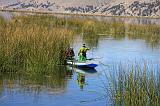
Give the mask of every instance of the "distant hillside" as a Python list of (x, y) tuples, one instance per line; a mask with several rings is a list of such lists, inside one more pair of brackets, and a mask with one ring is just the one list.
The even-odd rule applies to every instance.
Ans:
[(62, 13), (81, 13), (92, 14), (96, 14), (100, 15), (100, 14), (104, 15), (123, 16), (143, 16), (156, 17), (160, 17), (160, 0), (1, 0), (0, 3), (2, 9), (22, 10), (37, 11), (46, 11)]

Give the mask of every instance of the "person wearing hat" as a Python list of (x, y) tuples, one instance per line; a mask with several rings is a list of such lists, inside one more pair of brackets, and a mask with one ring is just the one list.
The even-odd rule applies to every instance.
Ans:
[(68, 47), (67, 51), (66, 52), (66, 59), (71, 60), (73, 60), (75, 55), (74, 50), (73, 52), (73, 47)]
[(86, 56), (86, 52), (89, 50), (91, 50), (85, 46), (85, 44), (83, 44), (83, 45), (79, 50), (78, 54), (79, 58), (79, 61), (86, 61), (87, 57)]

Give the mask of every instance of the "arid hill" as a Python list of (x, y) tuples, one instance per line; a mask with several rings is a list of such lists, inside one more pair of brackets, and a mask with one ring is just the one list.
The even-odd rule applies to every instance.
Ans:
[(159, 17), (160, 15), (160, 1), (158, 0), (1, 0), (0, 3), (2, 9), (21, 10), (36, 11), (40, 11), (64, 13), (74, 13), (93, 14), (104, 15), (123, 16), (140, 16), (155, 17)]

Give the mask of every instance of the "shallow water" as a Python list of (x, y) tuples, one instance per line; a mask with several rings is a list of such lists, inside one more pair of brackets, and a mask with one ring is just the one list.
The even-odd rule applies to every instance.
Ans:
[[(96, 72), (95, 70), (91, 70), (91, 72), (86, 73), (88, 72), (78, 69), (74, 69), (72, 73), (67, 77), (65, 79), (65, 85), (63, 85), (57, 88), (47, 86), (42, 84), (42, 85), (33, 84), (33, 85), (26, 84), (25, 86), (23, 85), (19, 85), (20, 79), (12, 80), (8, 80), (12, 82), (10, 83), (5, 83), (6, 81), (5, 77), (0, 81), (4, 83), (0, 87), (1, 88), (1, 92), (0, 105), (3, 106), (22, 106), (20, 105), (29, 106), (42, 106), (46, 105), (49, 106), (56, 105), (63, 106), (65, 103), (65, 106), (76, 106), (74, 105), (81, 106), (98, 106), (96, 105), (104, 106), (109, 105), (111, 103), (108, 98), (104, 98), (105, 93), (103, 87), (104, 86), (102, 81), (105, 80), (104, 72), (107, 72), (107, 67), (102, 64), (101, 64), (96, 68)], [(88, 58), (90, 58), (94, 57), (99, 58), (102, 63), (110, 65), (111, 64), (115, 64), (121, 62), (125, 62), (129, 61), (130, 62), (136, 60), (136, 61), (140, 61), (144, 60), (151, 61), (156, 64), (160, 62), (159, 58), (160, 56), (160, 49), (158, 48), (153, 49), (147, 46), (143, 40), (126, 40), (128, 39), (119, 40), (101, 39), (99, 42), (98, 47), (88, 52)], [(77, 80), (78, 74), (81, 73), (85, 75), (85, 80), (84, 84), (80, 85)], [(76, 53), (78, 49), (81, 45), (76, 43), (74, 46)], [(16, 84), (12, 85), (13, 81)]]
[[(116, 39), (108, 37), (100, 37), (97, 43), (93, 45), (87, 43), (85, 44), (92, 49), (87, 53), (88, 58), (97, 58), (101, 62), (97, 68), (96, 66), (96, 70), (83, 70), (69, 67), (65, 68), (66, 73), (64, 77), (65, 78), (57, 77), (53, 75), (42, 75), (34, 77), (27, 77), (27, 75), (20, 74), (16, 74), (9, 73), (6, 75), (0, 73), (0, 106), (55, 106), (59, 105), (60, 106), (98, 106), (96, 105), (102, 106), (111, 105), (112, 103), (109, 98), (109, 96), (105, 91), (103, 87), (105, 86), (103, 82), (106, 78), (104, 74), (108, 72), (108, 66), (120, 63), (120, 62), (125, 63), (131, 63), (136, 61), (139, 62), (145, 61), (150, 62), (153, 64), (160, 64), (160, 45), (158, 44), (154, 48), (144, 40), (140, 39), (130, 39), (126, 38), (120, 39)], [(73, 39), (75, 40), (73, 44), (74, 50), (77, 55), (78, 50), (85, 41), (81, 36), (77, 36)], [(83, 81), (76, 80), (78, 79)], [(27, 79), (32, 78), (34, 79)], [(7, 15), (2, 15), (5, 16)]]

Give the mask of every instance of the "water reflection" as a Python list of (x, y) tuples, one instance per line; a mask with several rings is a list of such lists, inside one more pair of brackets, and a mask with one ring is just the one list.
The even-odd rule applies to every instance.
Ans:
[[(86, 42), (88, 46), (93, 47), (97, 47), (95, 51), (91, 52), (95, 54), (93, 56), (97, 56), (97, 57), (101, 56), (105, 57), (101, 61), (107, 64), (109, 63), (116, 62), (120, 60), (124, 61), (128, 59), (134, 60), (136, 58), (140, 59), (144, 57), (149, 58), (149, 60), (158, 60), (159, 54), (159, 49), (154, 50), (156, 51), (151, 51), (150, 48), (146, 48), (146, 44), (153, 45), (153, 48), (159, 45), (159, 39), (160, 41), (159, 33), (160, 31), (158, 26), (148, 26), (150, 27), (142, 26), (128, 26), (124, 22), (120, 23), (111, 23), (106, 26), (102, 26), (105, 25), (101, 23), (96, 26), (92, 25), (93, 26), (83, 29), (80, 39), (82, 36), (82, 42)], [(41, 67), (36, 69), (41, 69), (42, 71), (31, 72), (22, 71), (22, 70), (17, 73), (16, 72), (12, 73), (13, 72), (5, 73), (0, 73), (0, 95), (3, 96), (7, 91), (7, 96), (10, 95), (8, 92), (12, 94), (14, 93), (13, 91), (23, 94), (33, 94), (38, 95), (42, 92), (45, 91), (50, 94), (65, 94), (69, 93), (70, 98), (74, 98), (76, 93), (80, 95), (79, 89), (84, 90), (88, 88), (90, 90), (89, 86), (99, 92), (99, 90), (95, 83), (100, 84), (97, 77), (92, 78), (94, 79), (89, 80), (88, 76), (93, 76), (97, 74), (97, 70), (93, 69), (80, 69), (72, 67), (67, 68), (63, 66), (61, 67), (56, 67), (52, 70), (44, 70), (46, 65), (40, 64), (42, 65), (37, 64)], [(12, 61), (8, 64), (3, 66), (15, 68), (11, 66)], [(80, 45), (81, 46), (80, 42), (76, 42), (75, 44), (78, 49)], [(16, 60), (21, 56), (17, 55), (13, 60)], [(90, 96), (90, 94), (84, 94), (85, 98)], [(3, 53), (0, 57), (2, 57), (1, 62), (4, 63), (3, 58)], [(0, 34), (9, 32), (5, 30), (3, 33), (1, 30)], [(87, 80), (91, 84), (87, 86), (86, 85)], [(63, 96), (61, 95), (60, 103), (62, 102)], [(47, 33), (49, 29), (47, 23)], [(17, 48), (22, 46), (21, 42), (19, 47), (18, 45)], [(75, 90), (78, 85), (78, 91)], [(14, 27), (10, 28), (14, 31)], [(68, 102), (68, 94), (66, 98)], [(7, 43), (3, 43), (6, 44), (2, 47), (5, 47)], [(14, 55), (21, 52), (14, 53)], [(26, 23), (30, 22), (29, 19)], [(22, 30), (28, 32), (28, 30)], [(6, 37), (2, 38), (6, 40)], [(142, 39), (137, 41), (136, 39)], [(88, 55), (91, 57), (91, 53)], [(72, 99), (71, 102), (75, 102)], [(97, 68), (102, 67), (101, 65)], [(9, 50), (8, 48), (4, 50)], [(54, 56), (49, 56), (50, 58)], [(60, 24), (56, 24), (57, 26)], [(45, 61), (45, 63), (49, 61)], [(74, 77), (76, 77), (75, 79), (74, 81)], [(79, 99), (79, 95), (77, 98)], [(32, 56), (35, 57), (36, 55)], [(14, 50), (17, 51), (17, 49)], [(32, 59), (32, 57), (29, 58)], [(40, 26), (43, 27), (45, 26)], [(12, 31), (11, 34), (12, 36)]]
[(78, 72), (77, 78), (77, 82), (81, 90), (82, 88), (82, 91), (85, 84), (85, 74), (79, 73)]
[(18, 73), (14, 72), (12, 73), (6, 72), (8, 73), (0, 73), (0, 96), (6, 90), (11, 91), (17, 89), (17, 91), (27, 93), (34, 93), (35, 95), (39, 95), (39, 93), (45, 90), (49, 92), (56, 93), (64, 93), (66, 90), (67, 82), (68, 84), (67, 78), (71, 76), (72, 72), (68, 71), (65, 70), (67, 70), (66, 67), (62, 66), (64, 67), (57, 67), (52, 71), (44, 73), (28, 74), (24, 72)]
[(81, 90), (83, 90), (83, 89), (85, 85), (85, 80), (86, 78), (85, 77), (90, 75), (94, 75), (97, 74), (97, 70), (95, 69), (91, 69), (87, 68), (89, 69), (83, 68), (76, 68), (75, 70), (77, 73), (77, 82)]
[(90, 76), (97, 75), (97, 70), (96, 69), (86, 68), (78, 68), (70, 66), (67, 66), (67, 69), (71, 71), (69, 72), (73, 72), (70, 74), (72, 75), (74, 71), (75, 72), (77, 73), (77, 83), (81, 90), (83, 90), (86, 82), (86, 76)]

